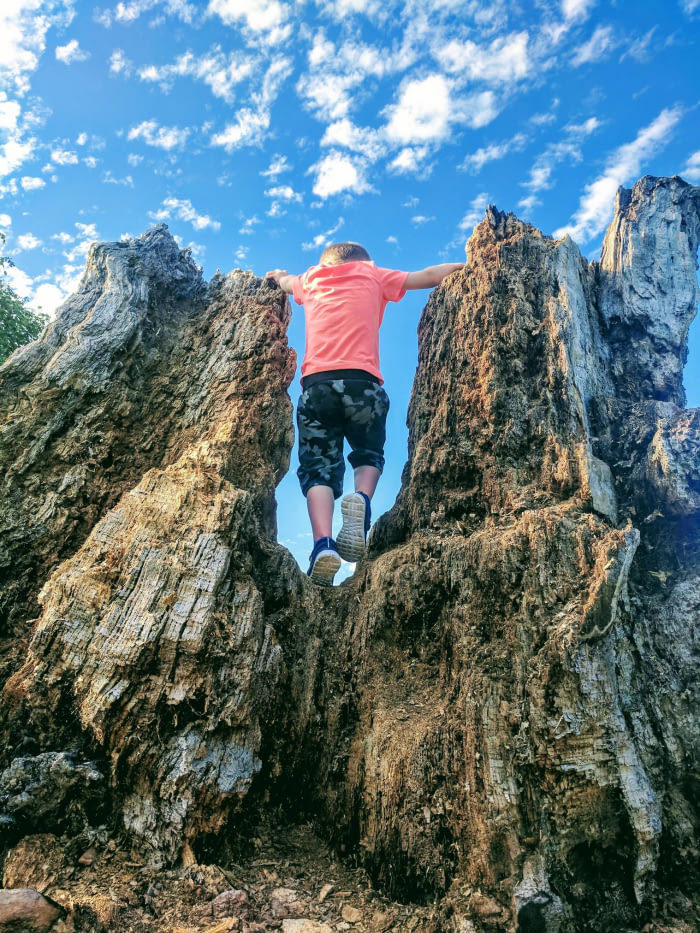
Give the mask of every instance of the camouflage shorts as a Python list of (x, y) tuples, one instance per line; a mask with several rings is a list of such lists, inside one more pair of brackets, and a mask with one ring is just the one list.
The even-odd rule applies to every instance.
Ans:
[(326, 485), (332, 487), (335, 499), (342, 495), (345, 466), (342, 443), (346, 437), (352, 449), (347, 459), (354, 468), (368, 464), (382, 470), (385, 462), (383, 452), (386, 434), (386, 419), (390, 404), (386, 391), (378, 384), (362, 378), (331, 379), (311, 385), (301, 394), (297, 409), (297, 422), (299, 433), (299, 467), (297, 471), (303, 494), (313, 485)]

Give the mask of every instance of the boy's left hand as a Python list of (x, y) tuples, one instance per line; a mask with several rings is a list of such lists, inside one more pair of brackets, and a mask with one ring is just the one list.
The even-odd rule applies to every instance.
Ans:
[(279, 286), (280, 278), (288, 275), (287, 270), (278, 269), (274, 269), (266, 273), (265, 277), (274, 279)]

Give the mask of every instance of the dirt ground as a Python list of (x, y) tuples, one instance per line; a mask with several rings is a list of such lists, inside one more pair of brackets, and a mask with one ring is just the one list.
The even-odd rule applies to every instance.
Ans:
[(138, 853), (122, 848), (119, 838), (98, 837), (82, 852), (85, 840), (71, 840), (47, 834), (27, 837), (6, 856), (2, 883), (7, 888), (32, 887), (62, 906), (66, 916), (53, 928), (57, 933), (119, 931), (123, 933), (223, 933), (230, 930), (242, 933), (277, 930), (289, 933), (326, 933), (338, 931), (407, 931), (411, 933), (436, 933), (445, 928), (436, 918), (434, 908), (393, 902), (374, 890), (365, 870), (348, 867), (335, 859), (310, 825), (260, 827), (248, 857), (222, 865), (193, 863), (173, 869), (159, 870), (148, 867)]

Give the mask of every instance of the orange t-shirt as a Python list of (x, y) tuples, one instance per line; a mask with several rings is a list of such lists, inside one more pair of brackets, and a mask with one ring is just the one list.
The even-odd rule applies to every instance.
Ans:
[(293, 296), (296, 303), (305, 307), (306, 331), (305, 353), (301, 371), (302, 377), (317, 372), (341, 369), (361, 369), (371, 373), (383, 382), (379, 366), (379, 330), (388, 300), (398, 302), (405, 294), (405, 282), (409, 273), (377, 267), (372, 261), (353, 261), (335, 265), (315, 265), (294, 280)]

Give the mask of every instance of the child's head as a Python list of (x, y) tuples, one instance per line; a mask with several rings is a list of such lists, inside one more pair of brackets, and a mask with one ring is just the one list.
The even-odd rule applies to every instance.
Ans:
[(353, 242), (343, 242), (341, 243), (333, 244), (325, 249), (321, 255), (319, 264), (334, 265), (355, 261), (366, 261), (370, 260), (370, 255), (360, 244)]

